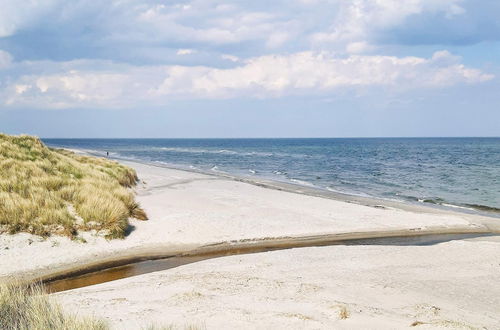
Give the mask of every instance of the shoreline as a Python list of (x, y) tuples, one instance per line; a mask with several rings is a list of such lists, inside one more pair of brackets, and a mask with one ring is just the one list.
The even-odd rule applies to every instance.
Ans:
[(428, 212), (432, 210), (454, 212), (487, 217), (500, 220), (500, 209), (487, 205), (478, 205), (475, 209), (472, 205), (469, 207), (446, 203), (442, 204), (438, 203), (419, 201), (413, 201), (404, 199), (388, 198), (345, 192), (335, 191), (309, 183), (309, 185), (256, 176), (252, 177), (220, 171), (212, 171), (189, 167), (188, 165), (172, 164), (162, 162), (141, 160), (139, 159), (116, 156), (106, 156), (104, 151), (72, 148), (63, 148), (71, 151), (96, 157), (108, 158), (123, 163), (134, 163), (187, 172), (225, 178), (267, 188), (325, 198), (368, 206), (376, 207), (379, 206), (394, 207), (412, 211), (419, 211)]
[[(204, 173), (176, 169), (145, 163), (120, 160), (122, 164), (139, 169), (139, 177), (147, 176), (149, 172), (157, 172), (161, 175), (175, 176), (175, 180), (169, 179), (165, 182), (153, 176), (153, 182), (137, 189), (139, 199), (152, 198), (154, 207), (162, 200), (154, 197), (177, 187), (193, 185), (204, 182), (208, 185), (232, 184), (253, 186), (254, 194), (259, 192), (282, 198), (286, 201), (294, 195), (293, 199), (301, 200), (308, 199), (326, 206), (331, 204), (332, 211), (339, 207), (352, 209), (353, 214), (365, 217), (365, 213), (377, 213), (379, 217), (388, 211), (415, 219), (435, 216), (437, 223), (430, 219), (429, 224), (425, 225), (402, 222), (400, 226), (392, 224), (388, 227), (380, 226), (369, 227), (363, 222), (351, 230), (338, 228), (333, 232), (328, 226), (321, 230), (310, 230), (305, 223), (293, 232), (287, 233), (281, 229), (272, 234), (265, 230), (260, 235), (244, 231), (237, 235), (231, 234), (226, 239), (205, 237), (201, 239), (192, 239), (170, 242), (160, 239), (148, 243), (140, 241), (128, 246), (129, 238), (116, 242), (110, 241), (108, 245), (123, 245), (88, 257), (84, 252), (75, 261), (59, 264), (46, 260), (51, 266), (48, 270), (32, 269), (8, 272), (0, 275), (0, 280), (8, 278), (14, 273), (26, 280), (40, 279), (45, 281), (85, 270), (97, 270), (111, 266), (122, 265), (136, 261), (169, 257), (212, 245), (231, 243), (243, 243), (247, 241), (259, 241), (289, 239), (291, 242), (309, 237), (325, 237), (341, 239), (360, 239), (376, 237), (392, 236), (469, 233), (500, 233), (500, 222), (496, 218), (464, 213), (424, 206), (339, 194), (331, 192), (321, 193), (318, 189), (299, 186), (292, 184), (285, 184), (264, 180), (249, 180), (219, 173)], [(439, 217), (444, 218), (450, 217), (462, 221), (461, 225), (457, 224), (441, 226)], [(148, 227), (150, 221), (143, 223), (135, 223), (131, 226)], [(76, 247), (85, 250), (85, 245), (94, 243), (88, 243)], [(133, 246), (134, 252), (126, 251)], [(167, 210), (162, 210), (158, 215), (164, 214)], [(396, 223), (401, 222), (395, 219)]]
[[(365, 196), (334, 191), (314, 185), (309, 186), (297, 183), (275, 180), (262, 177), (251, 178), (246, 176), (217, 171), (206, 171), (199, 169), (185, 168), (178, 166), (138, 160), (133, 160), (117, 157), (108, 157), (125, 165), (129, 163), (133, 165), (134, 163), (192, 173), (224, 178), (265, 188), (323, 198), (350, 203), (354, 203), (365, 206), (374, 207), (392, 207), (410, 211), (423, 212), (432, 212), (430, 211), (460, 213), (481, 216), (500, 220), (500, 213), (484, 211), (453, 205), (447, 205), (419, 202), (417, 203), (401, 199), (402, 200), (391, 199), (373, 196)], [(73, 151), (78, 149), (70, 149)]]
[[(379, 329), (408, 326), (415, 321), (426, 321), (431, 328), (440, 328), (439, 324), (491, 325), (498, 319), (493, 307), (500, 294), (497, 284), (499, 235), (488, 237), (489, 233), (500, 233), (500, 223), (496, 218), (398, 203), (389, 205), (371, 200), (345, 201), (313, 195), (318, 191), (304, 191), (302, 187), (268, 187), (266, 182), (251, 183), (231, 178), (122, 161), (126, 165), (134, 167), (142, 182), (135, 188), (137, 200), (148, 214), (150, 221), (130, 220), (131, 230), (125, 239), (108, 241), (95, 233), (81, 232), (87, 244), (55, 236), (44, 240), (28, 234), (0, 235), (0, 282), (21, 276), (26, 280), (63, 277), (132, 262), (170, 257), (190, 258), (196, 262), (147, 271), (133, 276), (53, 294), (66, 310), (107, 319), (114, 328), (136, 329), (152, 324), (178, 324), (182, 329), (187, 319), (211, 328), (234, 328), (253, 329), (255, 325), (298, 328), (350, 328), (378, 324)], [(399, 244), (427, 235), (448, 233), (475, 233), (482, 237), (457, 237), (427, 245)], [(398, 244), (361, 242), (349, 245), (349, 239), (376, 239), (380, 237), (398, 237)], [(422, 305), (437, 306), (444, 311), (438, 315), (429, 306), (430, 313), (423, 318), (419, 311)], [(338, 319), (339, 303), (352, 314), (348, 320)], [(207, 258), (215, 255), (240, 251), (252, 253)], [(471, 308), (466, 317), (462, 317), (461, 306)]]

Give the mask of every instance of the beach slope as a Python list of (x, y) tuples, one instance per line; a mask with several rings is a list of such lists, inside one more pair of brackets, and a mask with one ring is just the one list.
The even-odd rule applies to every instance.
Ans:
[[(108, 319), (115, 328), (136, 328), (154, 322), (179, 325), (193, 324), (215, 328), (291, 327), (296, 328), (344, 328), (367, 327), (384, 329), (414, 326), (421, 328), (456, 328), (485, 327), (492, 330), (499, 320), (498, 299), (500, 295), (498, 281), (500, 243), (494, 236), (467, 240), (457, 240), (424, 246), (391, 244), (313, 247), (217, 258), (175, 268), (56, 294), (67, 309)], [(122, 240), (107, 240), (95, 231), (80, 234), (87, 242), (56, 236), (44, 239), (28, 234), (0, 235), (0, 275), (4, 281), (14, 277), (28, 279), (47, 278), (120, 260), (165, 256), (223, 247), (230, 250), (233, 246), (283, 243), (323, 239), (397, 236), (404, 241), (405, 237), (430, 233), (498, 233), (498, 219), (438, 209), (356, 197), (325, 195), (305, 187), (184, 171), (131, 162), (123, 162), (137, 171), (140, 181), (136, 189), (137, 199), (148, 213), (150, 220), (146, 222), (132, 220), (128, 235)]]
[(108, 261), (118, 258), (126, 259), (139, 255), (143, 258), (149, 254), (170, 255), (191, 250), (205, 245), (224, 242), (322, 235), (334, 235), (354, 233), (370, 233), (394, 231), (402, 235), (418, 232), (488, 232), (497, 219), (434, 209), (373, 200), (363, 201), (366, 205), (361, 204), (356, 200), (340, 200), (308, 195), (305, 187), (289, 187), (276, 184), (270, 189), (265, 187), (266, 182), (244, 182), (227, 177), (190, 172), (131, 162), (123, 162), (136, 170), (141, 181), (137, 189), (137, 200), (147, 212), (150, 220), (146, 222), (131, 220), (128, 236), (122, 240), (107, 240), (97, 232), (82, 232), (80, 241), (57, 236), (46, 239), (24, 233), (13, 235), (0, 234), (0, 279), (14, 275), (28, 279), (44, 277), (101, 261)]

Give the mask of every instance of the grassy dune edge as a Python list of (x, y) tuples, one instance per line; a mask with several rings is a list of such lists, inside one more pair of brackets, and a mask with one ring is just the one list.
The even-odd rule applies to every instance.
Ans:
[(24, 329), (52, 329), (56, 330), (69, 329), (80, 330), (78, 329), (99, 330), (109, 329), (108, 325), (103, 321), (98, 319), (77, 317), (74, 315), (63, 312), (61, 307), (46, 295), (42, 287), (36, 284), (30, 285), (4, 284), (0, 286), (0, 328), (5, 330)]
[[(42, 285), (38, 284), (29, 284), (11, 283), (9, 284), (0, 284), (0, 329), (7, 330), (28, 330), (35, 329), (40, 330), (44, 329), (59, 330), (107, 330), (111, 328), (106, 321), (98, 318), (76, 315), (66, 312), (57, 302), (55, 298), (47, 295)], [(191, 330), (197, 330), (206, 328), (202, 326), (188, 325), (181, 326), (169, 325), (166, 326), (153, 324), (143, 329), (152, 330), (174, 330), (178, 329)]]
[(26, 232), (42, 236), (54, 234), (76, 237), (79, 231), (97, 230), (109, 238), (123, 238), (129, 225), (128, 221), (130, 216), (145, 221), (148, 217), (135, 200), (133, 192), (129, 188), (135, 186), (138, 180), (135, 170), (110, 160), (101, 158), (82, 156), (66, 150), (48, 148), (38, 138), (24, 135), (18, 136), (11, 136), (0, 134), (0, 233), (5, 232), (9, 233)]

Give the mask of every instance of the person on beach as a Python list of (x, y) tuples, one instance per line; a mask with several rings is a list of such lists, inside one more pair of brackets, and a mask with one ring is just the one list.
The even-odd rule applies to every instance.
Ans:
[(110, 152), (106, 151), (106, 156), (109, 157), (109, 153)]

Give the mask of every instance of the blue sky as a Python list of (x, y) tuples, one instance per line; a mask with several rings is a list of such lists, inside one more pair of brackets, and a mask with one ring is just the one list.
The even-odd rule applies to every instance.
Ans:
[(61, 0), (29, 1), (0, 0), (0, 131), (14, 134), (25, 133), (48, 137), (338, 137), (361, 136), (500, 136), (500, 0), (354, 0), (198, 1), (113, 0), (105, 1), (65, 1)]

